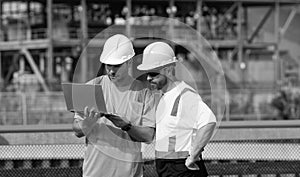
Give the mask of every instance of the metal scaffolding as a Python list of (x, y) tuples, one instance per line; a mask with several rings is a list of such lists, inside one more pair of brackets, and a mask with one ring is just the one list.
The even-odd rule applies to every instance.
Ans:
[[(166, 0), (172, 12), (168, 14), (168, 18), (175, 18), (174, 14), (172, 10), (176, 2), (191, 2), (195, 3), (195, 12), (198, 17), (197, 20), (196, 30), (200, 33), (202, 32), (201, 22), (202, 18), (202, 8), (204, 4), (208, 4), (211, 6), (219, 6), (222, 4), (228, 8), (225, 14), (235, 13), (237, 17), (237, 38), (233, 40), (227, 40), (211, 39), (209, 41), (213, 48), (219, 50), (223, 48), (232, 50), (231, 58), (236, 57), (238, 62), (243, 65), (246, 63), (246, 51), (249, 51), (253, 49), (265, 49), (273, 47), (274, 56), (275, 72), (274, 80), (277, 82), (272, 86), (277, 86), (282, 84), (282, 80), (283, 74), (280, 57), (280, 42), (282, 37), (288, 28), (297, 11), (295, 7), (292, 9), (285, 24), (281, 28), (279, 23), (280, 11), (281, 6), (292, 6), (300, 4), (300, 0), (266, 0), (262, 1), (244, 0), (233, 0), (229, 1), (217, 0)], [(28, 57), (32, 49), (41, 49), (46, 51), (46, 73), (42, 76), (46, 78), (44, 83), (41, 82), (45, 91), (50, 89), (48, 85), (56, 81), (52, 78), (55, 78), (53, 65), (55, 56), (55, 50), (61, 47), (78, 48), (79, 45), (82, 50), (81, 52), (82, 61), (80, 64), (80, 79), (82, 83), (88, 79), (88, 54), (86, 50), (84, 50), (89, 41), (89, 32), (87, 12), (88, 4), (95, 2), (91, 0), (64, 1), (56, 0), (45, 0), (40, 2), (45, 3), (46, 11), (47, 30), (45, 38), (34, 39), (30, 38), (14, 41), (8, 41), (0, 40), (0, 61), (6, 60), (1, 54), (2, 52), (15, 50), (22, 54), (22, 49), (28, 51)], [(54, 38), (53, 9), (53, 5), (63, 3), (72, 7), (76, 5), (80, 6), (80, 32), (78, 37), (66, 40)], [(248, 35), (247, 24), (247, 19), (249, 15), (246, 10), (251, 7), (259, 7), (270, 7), (255, 29), (252, 34)], [(274, 13), (274, 41), (268, 43), (258, 44), (254, 42), (262, 27), (269, 18), (272, 13)], [(132, 36), (132, 26), (129, 22), (132, 15), (132, 5), (136, 2), (132, 0), (120, 1), (111, 1), (115, 3), (125, 3), (127, 8), (125, 29), (128, 36)], [(174, 24), (170, 23), (169, 25), (168, 32), (172, 38), (176, 32)], [(247, 69), (241, 68), (241, 80), (244, 81), (246, 76), (245, 73)], [(0, 30), (3, 31), (2, 18), (0, 18)], [(28, 6), (35, 0), (26, 0)], [(7, 1), (0, 0), (0, 5), (2, 10), (2, 4)], [(29, 20), (30, 9), (28, 8), (27, 14)], [(104, 39), (100, 39), (99, 43), (103, 43)], [(31, 65), (32, 66), (37, 65), (33, 61)], [(27, 22), (28, 30), (30, 29), (30, 26)], [(2, 81), (4, 76), (0, 74)], [(147, 43), (147, 39), (144, 39), (145, 43)], [(230, 74), (228, 74), (228, 78), (230, 79)], [(156, 4), (159, 2), (154, 0)], [(0, 13), (3, 14), (1, 10)]]

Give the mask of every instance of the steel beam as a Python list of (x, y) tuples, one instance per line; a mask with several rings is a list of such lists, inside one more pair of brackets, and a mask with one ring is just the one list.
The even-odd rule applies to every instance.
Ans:
[(39, 70), (30, 53), (27, 49), (23, 48), (22, 50), (21, 48), (21, 53), (25, 54), (24, 55), (31, 67), (38, 79), (38, 80), (42, 86), (42, 87), (45, 92), (49, 92), (49, 90), (48, 86), (47, 86), (45, 81)]
[(297, 7), (293, 7), (293, 8), (289, 14), (289, 15), (286, 21), (285, 22), (285, 23), (281, 29), (280, 30), (280, 34), (282, 38), (284, 35), (291, 23), (297, 13)]
[(49, 46), (50, 41), (47, 39), (39, 39), (37, 40), (16, 41), (10, 41), (0, 42), (0, 51), (6, 51), (19, 50), (24, 47), (28, 49), (47, 49)]
[[(226, 13), (225, 11), (224, 16), (228, 15), (226, 14), (231, 14), (237, 9), (238, 5), (238, 4), (236, 1), (230, 8), (226, 10)], [(224, 25), (223, 24), (225, 20), (223, 20), (226, 18), (221, 19), (220, 25)]]
[(270, 16), (273, 11), (274, 8), (272, 7), (270, 7), (268, 11), (267, 11), (265, 15), (257, 26), (254, 31), (248, 39), (247, 41), (250, 43), (252, 43), (252, 42), (257, 35), (258, 33), (261, 29), (267, 20)]

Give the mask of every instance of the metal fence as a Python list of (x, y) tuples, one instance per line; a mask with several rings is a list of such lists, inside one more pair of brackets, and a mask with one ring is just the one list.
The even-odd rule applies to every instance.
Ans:
[[(286, 143), (286, 140), (279, 140), (281, 141), (267, 142), (220, 142), (209, 146), (216, 146), (220, 149), (218, 155), (213, 154), (214, 150), (209, 150), (210, 147), (208, 146), (204, 156), (206, 166), (210, 175), (263, 175), (287, 175), (294, 176), (300, 174), (299, 142), (289, 141), (288, 145), (282, 145), (282, 143)], [(0, 146), (1, 149), (0, 176), (54, 176), (81, 176), (82, 172), (81, 170), (83, 159), (84, 145), (80, 144), (68, 144), (64, 145), (16, 145)], [(262, 156), (258, 153), (256, 157), (247, 156), (240, 158), (223, 158), (219, 156), (221, 154), (225, 155), (236, 154), (240, 154), (240, 152), (248, 153), (252, 151), (260, 151), (259, 148), (267, 148), (269, 153)], [(157, 176), (155, 169), (154, 161), (145, 158), (144, 172), (145, 176)], [(287, 152), (282, 151), (282, 155), (280, 159), (271, 155), (272, 151), (279, 152), (277, 145), (282, 146), (281, 149), (290, 148)], [(154, 150), (151, 149), (144, 153), (148, 155)], [(210, 156), (219, 157), (215, 159), (209, 159)], [(234, 149), (223, 148), (225, 146), (230, 146)]]
[[(204, 160), (210, 176), (222, 176), (226, 175), (235, 176), (268, 176), (297, 177), (300, 173), (300, 121), (296, 121), (280, 122), (276, 121), (272, 122), (267, 123), (257, 122), (249, 122), (248, 125), (244, 123), (226, 124), (220, 126), (212, 141), (206, 146), (203, 155)], [(73, 135), (70, 124), (64, 125), (50, 126), (10, 126), (0, 127), (0, 168), (0, 176), (10, 177), (21, 176), (59, 176), (63, 177), (72, 176), (81, 176), (84, 151), (85, 148), (84, 139), (78, 139)], [(144, 170), (144, 176), (148, 177), (157, 176), (155, 169), (154, 158), (154, 146), (151, 144), (146, 146), (143, 156), (145, 161)], [(14, 139), (19, 138), (24, 141)]]

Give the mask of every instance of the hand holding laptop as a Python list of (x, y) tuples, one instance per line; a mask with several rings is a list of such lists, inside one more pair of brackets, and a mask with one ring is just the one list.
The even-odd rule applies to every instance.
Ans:
[(98, 112), (95, 108), (91, 107), (93, 108), (89, 108), (87, 105), (84, 109), (84, 111), (75, 111), (75, 113), (79, 114), (81, 117), (85, 119), (89, 117), (91, 118), (92, 117), (96, 117), (100, 118), (100, 117), (104, 116), (105, 113), (101, 112)]
[(86, 106), (84, 109), (83, 114), (80, 110), (80, 112), (74, 112), (80, 115), (83, 119), (81, 124), (79, 125), (82, 127), (80, 127), (84, 134), (87, 135), (89, 134), (93, 127), (94, 125), (95, 127), (96, 123), (104, 114), (100, 112), (97, 112), (95, 108), (91, 108), (89, 111), (89, 108)]
[[(103, 93), (102, 86), (97, 84), (93, 85), (86, 84), (70, 83), (62, 83), (62, 86), (66, 103), (67, 109), (69, 111), (74, 112), (80, 115), (84, 120), (82, 129), (90, 129), (97, 121), (100, 117), (105, 116), (109, 120), (117, 127), (122, 128), (130, 122), (128, 120), (124, 119), (120, 116), (112, 113), (107, 113), (106, 105)], [(90, 111), (89, 108), (93, 108)]]

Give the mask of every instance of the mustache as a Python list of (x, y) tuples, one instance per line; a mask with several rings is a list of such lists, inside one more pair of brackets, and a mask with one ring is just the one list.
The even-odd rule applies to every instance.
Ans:
[(116, 76), (116, 73), (108, 73), (109, 76)]

